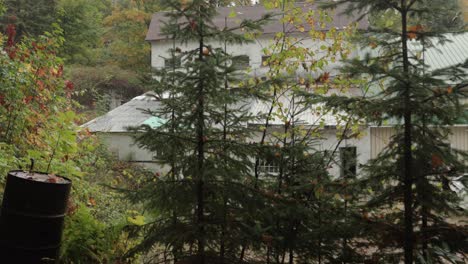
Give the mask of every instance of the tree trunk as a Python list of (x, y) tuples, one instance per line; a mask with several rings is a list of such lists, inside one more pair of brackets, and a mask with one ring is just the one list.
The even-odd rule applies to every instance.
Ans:
[[(198, 243), (198, 256), (200, 264), (205, 264), (205, 239), (204, 216), (204, 196), (203, 192), (204, 186), (204, 145), (205, 141), (204, 128), (204, 85), (202, 73), (200, 72), (198, 88), (198, 106), (197, 113), (198, 111), (197, 130), (197, 202), (197, 213)], [(204, 60), (203, 55), (204, 42), (202, 29), (200, 29), (199, 52), (199, 61), (201, 62)], [(202, 28), (202, 22), (199, 18), (199, 27)]]
[[(404, 102), (404, 129), (403, 162), (403, 172), (404, 194), (404, 260), (405, 264), (412, 264), (413, 262), (414, 237), (413, 222), (413, 192), (412, 187), (413, 183), (412, 174), (412, 152), (411, 148), (412, 142), (412, 135), (411, 130), (412, 126), (411, 95), (410, 88), (411, 88), (409, 83), (405, 83)], [(401, 35), (403, 58), (403, 68), (405, 77), (404, 80), (409, 80), (409, 65), (407, 39), (407, 9), (408, 7), (407, 0), (401, 0), (402, 35)]]

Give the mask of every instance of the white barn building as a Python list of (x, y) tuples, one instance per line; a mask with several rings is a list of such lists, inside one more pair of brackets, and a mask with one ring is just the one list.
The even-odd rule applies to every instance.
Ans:
[[(134, 143), (131, 134), (127, 131), (127, 126), (137, 126), (143, 124), (157, 125), (161, 121), (141, 111), (147, 109), (156, 109), (159, 105), (158, 99), (150, 92), (138, 97), (104, 115), (84, 124), (91, 132), (100, 134), (109, 148), (119, 159), (142, 164), (152, 169), (160, 168), (155, 162), (157, 154), (138, 148)], [(321, 131), (322, 137), (319, 149), (324, 150), (331, 150), (348, 147), (355, 148), (357, 164), (364, 164), (371, 158), (375, 157), (384, 148), (392, 134), (392, 127), (362, 126), (362, 136), (357, 139), (339, 140), (336, 135), (337, 120), (331, 115), (321, 116), (326, 126)], [(263, 33), (255, 42), (244, 45), (231, 45), (227, 47), (227, 52), (236, 55), (244, 55), (248, 64), (256, 76), (263, 76), (267, 70), (262, 63), (265, 59), (262, 49), (270, 44), (274, 35), (282, 30), (282, 24), (277, 20), (264, 27)], [(153, 15), (146, 39), (151, 45), (151, 67), (160, 68), (170, 66), (168, 50), (173, 47), (174, 43), (160, 32), (164, 19), (164, 12), (160, 12)], [(436, 68), (457, 63), (462, 59), (468, 59), (468, 33), (453, 38), (454, 44), (445, 46), (441, 49), (442, 53), (428, 51), (428, 63)], [(232, 8), (219, 8), (219, 14), (213, 22), (220, 27), (231, 26), (242, 19), (259, 19), (266, 11), (261, 5)], [(453, 147), (468, 151), (468, 121), (453, 128), (453, 134), (450, 139)], [(333, 22), (322, 30), (327, 31), (332, 27), (339, 30), (349, 25), (353, 19), (343, 15), (338, 10), (333, 13)], [(316, 47), (318, 51), (321, 43), (307, 37), (307, 27), (303, 33), (294, 28), (287, 29), (294, 34), (305, 36), (299, 44), (308, 47)], [(311, 126), (317, 124), (319, 117), (314, 116), (310, 110), (302, 113), (301, 119), (305, 125)], [(261, 102), (251, 102), (251, 112), (255, 114), (268, 112), (268, 105)], [(280, 128), (284, 123), (273, 120), (269, 132)], [(328, 71), (333, 73), (339, 65), (339, 61), (328, 65)], [(360, 29), (365, 29), (369, 26), (366, 20), (361, 20), (357, 26)], [(180, 46), (182, 50), (196, 48), (196, 43), (189, 43), (185, 46)], [(334, 175), (339, 175), (340, 167), (335, 165), (331, 170)], [(260, 132), (251, 140), (258, 141), (260, 137)], [(360, 91), (351, 89), (351, 93), (358, 95)], [(448, 57), (455, 49), (457, 54)], [(255, 126), (263, 125), (253, 123), (246, 125)], [(312, 5), (302, 8), (317, 8)], [(235, 11), (235, 18), (229, 15)], [(455, 47), (462, 47), (460, 50)], [(275, 168), (265, 168), (273, 170)]]

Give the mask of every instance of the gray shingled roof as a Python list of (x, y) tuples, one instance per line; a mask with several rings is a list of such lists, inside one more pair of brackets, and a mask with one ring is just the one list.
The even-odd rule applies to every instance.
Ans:
[(160, 107), (160, 103), (154, 95), (153, 93), (149, 92), (134, 98), (130, 101), (114, 109), (102, 116), (96, 118), (82, 125), (82, 127), (88, 128), (92, 132), (106, 132), (117, 133), (128, 132), (127, 127), (139, 126), (144, 123), (146, 124), (151, 121), (152, 116), (144, 112), (144, 110), (156, 110)]
[[(225, 27), (226, 21), (228, 28), (237, 26), (241, 21), (246, 19), (255, 20), (260, 19), (265, 13), (279, 13), (279, 9), (271, 10), (267, 10), (261, 5), (256, 5), (254, 6), (224, 7), (218, 8), (218, 14), (214, 19), (214, 24), (221, 29)], [(154, 41), (166, 39), (166, 36), (162, 35), (161, 28), (164, 24), (163, 21), (167, 21), (165, 15), (168, 12), (158, 12), (153, 15), (146, 37), (146, 41)], [(355, 20), (355, 19), (341, 13), (344, 11), (343, 7), (338, 7), (337, 10), (329, 12), (333, 16), (333, 20), (331, 24), (327, 24), (322, 30), (327, 31), (332, 27), (340, 29), (347, 26)], [(274, 19), (272, 21), (263, 27), (263, 34), (272, 34), (283, 31), (280, 19)], [(305, 12), (318, 9), (317, 5), (306, 3), (295, 4), (302, 7)], [(358, 24), (358, 28), (363, 29), (367, 29), (369, 25), (367, 19), (362, 19)], [(300, 32), (297, 28), (291, 25), (287, 25), (287, 32)], [(304, 26), (306, 33), (310, 27), (306, 22), (303, 26)], [(230, 17), (231, 12), (235, 13), (236, 17)], [(317, 28), (321, 28), (318, 25)]]
[[(161, 107), (160, 101), (150, 92), (149, 92), (134, 98), (130, 101), (114, 109), (102, 116), (96, 118), (82, 125), (82, 127), (88, 128), (90, 132), (121, 133), (128, 132), (127, 128), (141, 125), (154, 123), (154, 117), (142, 111), (149, 109), (154, 111)], [(321, 106), (317, 105), (306, 110), (295, 117), (296, 121), (304, 125), (319, 125), (322, 120), (326, 126), (335, 126), (337, 122), (335, 117), (329, 113), (322, 114), (315, 114), (323, 111), (315, 109)], [(268, 113), (271, 103), (258, 100), (254, 100), (246, 105), (254, 116)], [(281, 96), (278, 101), (282, 104), (281, 108), (284, 112), (291, 108), (291, 100), (285, 96)], [(276, 117), (270, 121), (270, 125), (281, 125), (285, 123)], [(255, 121), (250, 124), (263, 124), (265, 121)], [(274, 111), (279, 109), (277, 106)], [(245, 105), (244, 103), (239, 105)]]

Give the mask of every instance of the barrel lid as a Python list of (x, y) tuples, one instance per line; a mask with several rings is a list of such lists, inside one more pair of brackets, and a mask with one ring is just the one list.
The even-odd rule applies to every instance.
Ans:
[(65, 178), (54, 174), (50, 174), (37, 172), (19, 171), (11, 171), (8, 173), (12, 176), (13, 176), (27, 180), (39, 182), (49, 183), (60, 184), (67, 184), (71, 183), (71, 180)]

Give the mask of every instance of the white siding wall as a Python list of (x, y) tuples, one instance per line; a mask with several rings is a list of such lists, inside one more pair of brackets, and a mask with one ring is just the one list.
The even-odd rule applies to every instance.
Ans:
[(451, 147), (454, 148), (461, 150), (468, 151), (468, 124), (467, 126), (463, 126), (455, 127), (452, 128), (452, 133), (449, 138), (450, 139)]
[(126, 161), (133, 162), (140, 164), (154, 171), (160, 171), (165, 170), (160, 165), (154, 162), (152, 153), (144, 149), (140, 148), (135, 144), (133, 139), (130, 134), (124, 133), (99, 133), (99, 136), (102, 142), (106, 144), (110, 152), (111, 152), (120, 160)]
[[(140, 164), (154, 171), (165, 171), (166, 169), (161, 167), (152, 160), (153, 154), (150, 152), (135, 145), (131, 136), (126, 133), (103, 133), (99, 136), (108, 147), (108, 149), (112, 152), (121, 160), (133, 162), (137, 161)], [(359, 139), (343, 140), (337, 149), (337, 156), (338, 156), (339, 147), (353, 146), (357, 147), (358, 159), (357, 164), (365, 164), (370, 157), (370, 141), (369, 130), (367, 129), (363, 131), (363, 136)], [(339, 141), (336, 136), (336, 130), (331, 128), (322, 130), (322, 139), (317, 141), (317, 149), (322, 150), (327, 150), (332, 151), (336, 148)], [(340, 169), (339, 164), (331, 164), (330, 173), (335, 176), (339, 176)], [(261, 137), (261, 132), (255, 133), (250, 141), (255, 142), (259, 142)], [(276, 130), (280, 133), (281, 129), (272, 129), (268, 131), (270, 133)]]
[[(374, 158), (388, 145), (390, 137), (395, 134), (395, 129), (390, 127), (370, 127), (370, 135), (371, 153), (371, 158)], [(468, 126), (457, 126), (451, 128), (451, 133), (449, 139), (452, 148), (461, 150), (468, 151)]]
[[(250, 59), (250, 65), (252, 69), (256, 69), (255, 73), (259, 75), (266, 72), (267, 68), (262, 66), (262, 57), (263, 53), (261, 49), (271, 47), (273, 35), (266, 35), (259, 38), (254, 42), (242, 45), (237, 45), (231, 44), (227, 46), (227, 52), (233, 55), (248, 55)], [(172, 40), (151, 41), (151, 65), (155, 68), (160, 68), (164, 67), (164, 57), (169, 58), (168, 50), (172, 48), (174, 44)], [(309, 39), (303, 39), (299, 45), (310, 48), (311, 50), (315, 52), (317, 57), (322, 57), (326, 52), (319, 49), (323, 44), (327, 45), (325, 41), (320, 41)], [(197, 43), (188, 43), (185, 45), (181, 45), (176, 42), (176, 47), (179, 47), (183, 51), (199, 48)], [(224, 47), (224, 44), (220, 43), (207, 43), (215, 47)], [(328, 65), (329, 69), (335, 68), (338, 64), (339, 58), (337, 58), (337, 62)], [(304, 36), (300, 36), (302, 39)]]
[[(364, 129), (361, 138), (357, 139), (350, 139), (344, 140), (340, 142), (336, 135), (336, 129), (332, 128), (328, 128), (321, 131), (321, 139), (318, 139), (316, 149), (323, 151), (325, 150), (334, 151), (336, 147), (336, 153), (337, 160), (339, 157), (339, 147), (357, 147), (357, 154), (358, 174), (359, 172), (359, 164), (365, 164), (370, 158), (370, 140), (369, 129)], [(340, 164), (335, 163), (331, 164), (330, 173), (335, 176), (339, 176), (340, 172)], [(258, 132), (253, 135), (252, 141), (259, 142), (262, 134), (261, 132)], [(268, 133), (272, 133), (273, 131), (282, 132), (282, 129), (269, 129)]]
[[(357, 147), (358, 159), (358, 164), (365, 164), (371, 158), (375, 158), (389, 142), (390, 137), (395, 133), (393, 128), (389, 127), (371, 127), (363, 131), (363, 136), (359, 139), (343, 140), (338, 147), (353, 146)], [(131, 135), (124, 133), (100, 134), (100, 136), (110, 151), (114, 153), (120, 160), (133, 161), (138, 161), (142, 164), (154, 170), (161, 170), (160, 166), (153, 162), (153, 154), (146, 150), (139, 148), (134, 144)], [(452, 148), (468, 151), (468, 126), (452, 127), (452, 133), (449, 138), (451, 143)], [(329, 128), (322, 131), (322, 139), (317, 142), (317, 148), (321, 150), (328, 150), (333, 151), (337, 145), (339, 141), (336, 136), (336, 129)], [(338, 177), (340, 169), (338, 164), (333, 164), (329, 172)], [(261, 131), (253, 134), (251, 141), (255, 142), (259, 142), (261, 135)], [(268, 133), (272, 133), (275, 129), (271, 129)]]
[(395, 133), (395, 129), (391, 127), (371, 127), (370, 130), (370, 134), (371, 134), (370, 138), (371, 152), (370, 158), (376, 158), (381, 151), (388, 145), (390, 139)]

